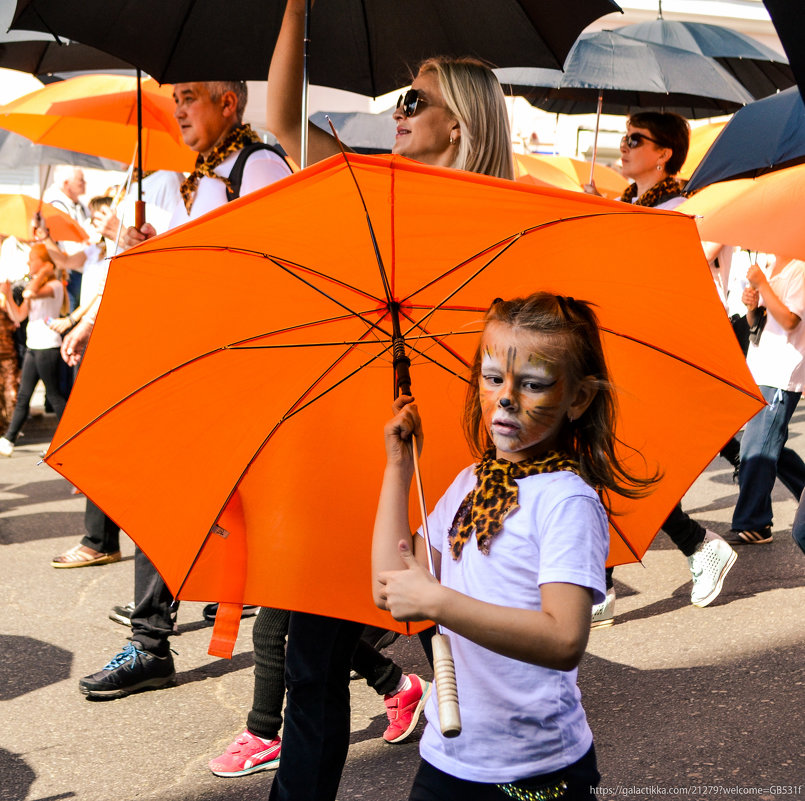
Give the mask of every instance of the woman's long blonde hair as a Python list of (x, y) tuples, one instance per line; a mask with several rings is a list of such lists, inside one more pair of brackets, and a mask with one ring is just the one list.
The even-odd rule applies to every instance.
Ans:
[(513, 159), (509, 121), (503, 92), (499, 82), (491, 69), (478, 60), (469, 57), (461, 58), (434, 57), (426, 60), (420, 66), (419, 71), (435, 73), (447, 109), (461, 125), (461, 134), (453, 167), (477, 173), (508, 179), (514, 179)]

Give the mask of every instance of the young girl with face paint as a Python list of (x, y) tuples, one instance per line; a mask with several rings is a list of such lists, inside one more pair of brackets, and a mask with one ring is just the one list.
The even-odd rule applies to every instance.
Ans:
[(604, 570), (609, 540), (606, 503), (610, 493), (633, 497), (645, 493), (652, 481), (631, 476), (614, 455), (615, 400), (602, 350), (596, 316), (587, 303), (540, 292), (525, 299), (495, 302), (486, 315), (484, 331), (474, 361), (465, 407), (465, 434), (480, 461), (462, 470), (428, 517), (436, 579), (428, 571), (423, 538), (409, 534), (408, 504), (413, 468), (410, 441), (414, 434), (421, 444), (422, 424), (412, 397), (402, 396), (394, 404), (395, 417), (385, 427), (387, 461), (373, 539), (374, 601), (399, 620), (435, 620), (451, 635), (463, 729), (458, 738), (447, 740), (440, 734), (435, 694), (425, 707), (428, 723), (420, 744), (422, 759), (410, 800), (591, 798), (599, 779), (592, 740), (576, 684), (576, 670), (586, 646), (592, 605), (605, 597)]

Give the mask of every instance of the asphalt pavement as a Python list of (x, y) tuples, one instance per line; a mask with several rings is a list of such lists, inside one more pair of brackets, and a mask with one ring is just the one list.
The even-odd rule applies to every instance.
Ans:
[[(267, 798), (272, 774), (265, 772), (238, 779), (216, 779), (205, 766), (244, 726), (253, 687), (252, 619), (244, 621), (232, 661), (211, 658), (207, 653), (211, 628), (202, 619), (200, 603), (184, 603), (179, 612), (179, 636), (173, 638), (178, 686), (111, 701), (91, 702), (78, 692), (77, 679), (101, 668), (126, 642), (127, 629), (107, 618), (110, 607), (133, 599), (133, 544), (123, 536), (123, 561), (114, 565), (64, 570), (50, 568), (50, 559), (80, 540), (85, 500), (38, 458), (54, 427), (51, 416), (37, 416), (30, 421), (12, 458), (0, 460), (0, 711), (0, 801), (131, 801), (138, 798), (165, 801), (250, 801)], [(580, 686), (595, 739), (602, 779), (600, 797), (650, 799), (677, 796), (751, 797), (759, 800), (805, 798), (805, 623), (805, 558), (790, 538), (795, 502), (779, 484), (774, 495), (774, 543), (743, 548), (719, 598), (706, 610), (691, 607), (688, 563), (663, 533), (658, 536), (641, 564), (616, 568), (616, 625), (593, 631), (580, 672)], [(362, 682), (354, 680), (351, 745), (338, 799), (405, 800), (418, 759), (417, 742), (422, 722), (409, 742), (393, 746), (380, 739), (386, 724), (382, 700)], [(688, 492), (683, 507), (718, 533), (727, 531), (737, 491), (729, 464), (717, 458)], [(431, 678), (417, 639), (400, 638), (388, 651), (407, 670)], [(805, 404), (794, 416), (790, 445), (805, 455)]]

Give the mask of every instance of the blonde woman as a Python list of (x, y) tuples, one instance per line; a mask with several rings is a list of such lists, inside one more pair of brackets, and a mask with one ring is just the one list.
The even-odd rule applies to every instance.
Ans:
[[(354, 622), (294, 612), (290, 616), (286, 662), (287, 701), (282, 756), (270, 796), (271, 800), (330, 801), (335, 799), (349, 743), (349, 674), (351, 657), (363, 627)], [(393, 153), (433, 166), (459, 169), (506, 179), (514, 178), (510, 131), (503, 92), (492, 71), (476, 59), (436, 57), (422, 62), (412, 82), (411, 89), (399, 98), (393, 117), (396, 127), (388, 133)], [(301, 102), (305, 1), (289, 0), (268, 75), (267, 126), (292, 158), (301, 164)], [(431, 688), (414, 676), (411, 690), (401, 690), (396, 698), (385, 697), (390, 726), (406, 735), (412, 732)], [(308, 124), (308, 165), (341, 152), (335, 137)]]

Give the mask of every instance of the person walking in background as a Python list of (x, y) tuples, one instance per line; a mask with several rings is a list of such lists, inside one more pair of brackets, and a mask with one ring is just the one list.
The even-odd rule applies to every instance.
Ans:
[[(44, 192), (42, 200), (64, 211), (90, 234), (91, 213), (80, 199), (86, 193), (86, 182), (82, 168), (69, 165), (58, 165), (54, 170), (53, 184)], [(81, 257), (71, 260), (67, 278), (67, 294), (69, 302), (69, 311), (74, 310), (79, 304), (84, 259)], [(60, 249), (70, 256), (82, 253), (83, 247), (80, 243), (72, 242), (59, 243)]]
[[(179, 83), (174, 86), (175, 116), (185, 143), (198, 153), (196, 166), (176, 195), (169, 228), (173, 228), (227, 203), (234, 187), (229, 179), (236, 167), (243, 172), (236, 197), (263, 187), (290, 174), (290, 168), (279, 154), (261, 143), (251, 127), (242, 123), (247, 97), (246, 82), (217, 81), (212, 82)], [(162, 687), (174, 682), (175, 670), (168, 639), (174, 632), (175, 603), (170, 591), (150, 561), (138, 548), (135, 552), (134, 609), (131, 615), (131, 642), (100, 670), (79, 680), (79, 691), (91, 698), (118, 698), (137, 691)], [(94, 314), (89, 314), (66, 336), (62, 351), (69, 364), (78, 364), (94, 323)], [(129, 227), (123, 241), (124, 248), (133, 246), (157, 234), (154, 226), (147, 222), (141, 230)]]
[(788, 425), (805, 385), (805, 327), (801, 324), (805, 311), (805, 261), (778, 256), (769, 278), (757, 265), (750, 266), (747, 275), (748, 285), (742, 293), (750, 328), (756, 331), (747, 353), (747, 363), (768, 405), (747, 423), (741, 442), (738, 498), (733, 515), (732, 529), (725, 538), (733, 545), (753, 545), (773, 542), (771, 494), (777, 474), (799, 502), (805, 487), (805, 464), (793, 451), (782, 466), (780, 456), (788, 436)]
[(10, 284), (6, 282), (2, 289), (6, 306), (17, 321), (28, 319), (26, 344), (27, 348), (21, 371), (21, 376), (17, 399), (11, 420), (0, 442), (0, 456), (12, 457), (16, 440), (30, 412), (30, 405), (34, 390), (39, 380), (43, 381), (47, 395), (51, 400), (58, 421), (61, 417), (67, 401), (59, 389), (59, 381), (61, 336), (49, 327), (48, 320), (60, 317), (64, 295), (64, 288), (56, 276), (54, 263), (45, 245), (39, 242), (31, 248), (29, 256), (29, 273), (32, 279), (22, 293), (23, 301), (19, 307), (13, 300)]
[[(684, 201), (683, 184), (675, 177), (686, 160), (690, 137), (689, 125), (683, 117), (673, 113), (641, 112), (632, 115), (627, 121), (627, 129), (620, 146), (623, 175), (633, 181), (620, 198), (624, 202), (661, 209), (673, 209)], [(681, 504), (677, 504), (661, 527), (687, 559), (692, 579), (691, 603), (698, 607), (705, 607), (714, 601), (721, 591), (724, 580), (737, 558), (735, 552), (720, 535), (703, 527), (682, 510)], [(610, 626), (614, 621), (615, 592), (611, 569), (607, 570), (607, 598), (593, 609), (592, 627)], [(587, 185), (584, 190), (598, 195), (594, 185)], [(665, 265), (646, 265), (646, 269), (665, 269)]]
[[(349, 746), (350, 717), (349, 675), (352, 658), (363, 627), (360, 623), (293, 611), (290, 618), (286, 659), (287, 702), (282, 757), (269, 797), (274, 801), (334, 801)], [(409, 91), (400, 97), (394, 115), (393, 152), (429, 165), (461, 169), (512, 180), (513, 162), (508, 115), (502, 90), (492, 71), (476, 60), (433, 58), (422, 63)], [(300, 162), (302, 66), (305, 0), (289, 0), (270, 65), (267, 92), (267, 127), (293, 159)], [(308, 160), (311, 164), (341, 152), (338, 143), (330, 134), (308, 124)], [(416, 709), (428, 689), (419, 681), (406, 694), (406, 705)]]

